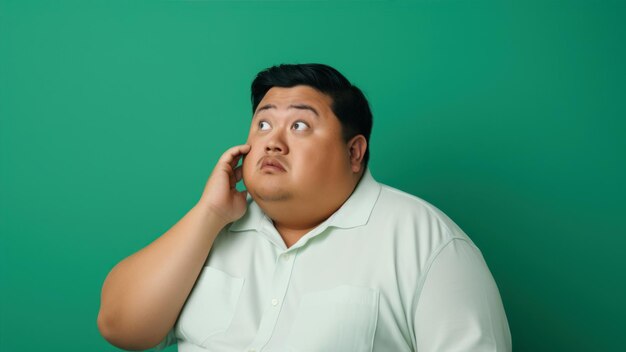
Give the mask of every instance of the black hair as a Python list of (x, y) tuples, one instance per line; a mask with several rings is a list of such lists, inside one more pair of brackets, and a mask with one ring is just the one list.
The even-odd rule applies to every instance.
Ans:
[(358, 134), (362, 134), (367, 142), (367, 148), (363, 160), (364, 169), (368, 165), (369, 155), (369, 142), (372, 126), (372, 115), (368, 101), (360, 89), (353, 85), (337, 70), (327, 65), (321, 64), (282, 64), (277, 66), (273, 66), (258, 73), (251, 86), (252, 111), (253, 115), (258, 105), (268, 91), (273, 87), (282, 87), (287, 88), (302, 85), (309, 86), (332, 98), (331, 109), (342, 125), (342, 136), (346, 142)]

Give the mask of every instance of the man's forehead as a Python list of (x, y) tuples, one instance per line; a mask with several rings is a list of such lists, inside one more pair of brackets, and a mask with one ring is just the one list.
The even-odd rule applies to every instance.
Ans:
[(332, 101), (330, 97), (311, 87), (302, 85), (288, 88), (282, 87), (273, 87), (266, 93), (256, 109), (255, 114), (268, 110), (276, 109), (281, 110), (293, 109), (308, 110), (319, 117), (320, 110), (329, 108)]
[[(291, 109), (295, 109), (299, 110), (308, 111), (312, 112), (316, 117), (319, 117), (319, 113), (315, 107), (307, 104), (291, 104), (286, 107), (287, 110)], [(272, 104), (263, 104), (265, 105), (260, 105), (255, 114), (259, 114), (266, 110), (277, 109), (277, 106)]]

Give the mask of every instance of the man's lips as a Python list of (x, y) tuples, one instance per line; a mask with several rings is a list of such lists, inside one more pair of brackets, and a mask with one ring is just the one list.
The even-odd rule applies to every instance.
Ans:
[(286, 170), (282, 162), (275, 158), (271, 157), (264, 157), (261, 161), (260, 169), (270, 169), (272, 170), (285, 172)]

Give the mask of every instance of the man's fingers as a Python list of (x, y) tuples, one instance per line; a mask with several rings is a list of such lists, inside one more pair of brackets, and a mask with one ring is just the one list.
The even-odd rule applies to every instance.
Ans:
[(235, 182), (239, 182), (242, 178), (242, 173), (243, 171), (242, 166), (239, 166), (234, 169), (235, 178)]
[[(239, 158), (250, 151), (250, 145), (244, 144), (245, 145), (240, 145), (232, 147), (229, 149), (220, 157), (219, 162), (227, 163), (233, 167), (235, 167), (237, 161), (238, 163)], [(235, 162), (235, 165), (232, 163)]]

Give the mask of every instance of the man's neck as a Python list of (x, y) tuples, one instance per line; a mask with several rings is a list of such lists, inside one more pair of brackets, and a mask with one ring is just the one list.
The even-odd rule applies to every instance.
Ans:
[[(325, 221), (343, 206), (343, 205), (352, 195), (360, 182), (364, 172), (361, 172), (356, 178), (356, 182), (349, 194), (347, 194), (341, 203), (338, 203), (333, 207), (322, 213), (318, 212), (316, 217), (311, 217), (311, 215), (316, 213), (317, 208), (298, 209), (300, 204), (286, 203), (279, 205), (275, 203), (271, 213), (268, 209), (263, 209), (266, 214), (271, 218), (275, 228), (283, 240), (287, 248), (289, 248), (305, 235)], [(288, 219), (279, 215), (290, 214)], [(301, 214), (300, 218), (294, 216), (294, 214)], [(309, 202), (305, 204), (310, 206)]]
[(274, 221), (274, 225), (276, 229), (281, 236), (287, 248), (290, 248), (294, 244), (298, 242), (304, 235), (314, 229), (317, 225), (313, 227), (309, 228), (301, 229), (294, 229), (285, 227), (278, 224)]

